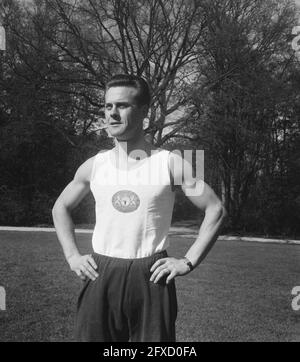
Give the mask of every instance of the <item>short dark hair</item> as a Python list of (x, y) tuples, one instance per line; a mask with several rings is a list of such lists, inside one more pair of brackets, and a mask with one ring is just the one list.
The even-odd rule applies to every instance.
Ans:
[(106, 82), (105, 92), (107, 92), (109, 88), (116, 87), (132, 87), (136, 88), (139, 92), (138, 96), (137, 97), (137, 102), (141, 105), (146, 105), (149, 107), (151, 100), (151, 96), (149, 86), (145, 79), (141, 77), (133, 75), (125, 74), (116, 74), (109, 79), (107, 83)]

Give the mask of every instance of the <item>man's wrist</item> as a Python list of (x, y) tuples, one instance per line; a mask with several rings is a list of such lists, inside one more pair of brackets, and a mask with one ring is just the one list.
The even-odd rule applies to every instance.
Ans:
[(183, 260), (188, 267), (189, 267), (189, 268), (191, 272), (194, 268), (194, 267), (190, 260), (186, 257), (184, 257)]
[(78, 251), (77, 253), (73, 253), (66, 256), (66, 259), (69, 264), (70, 262), (70, 261), (73, 257), (77, 257), (81, 255), (80, 254)]

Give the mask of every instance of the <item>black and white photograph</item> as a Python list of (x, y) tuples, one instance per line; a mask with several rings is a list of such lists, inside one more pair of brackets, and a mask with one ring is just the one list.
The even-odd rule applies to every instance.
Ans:
[(129, 344), (118, 349), (119, 342), (142, 342), (160, 346), (149, 350), (147, 357), (199, 357), (199, 350), (193, 348), (201, 342), (300, 342), (300, 0), (0, 0), (0, 342), (105, 342), (108, 347), (99, 357), (138, 358), (147, 355), (141, 344)]

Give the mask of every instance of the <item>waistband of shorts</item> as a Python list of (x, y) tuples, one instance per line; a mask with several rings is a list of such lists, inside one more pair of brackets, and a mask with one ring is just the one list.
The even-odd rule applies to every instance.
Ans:
[(93, 251), (91, 255), (99, 258), (103, 260), (103, 259), (110, 260), (116, 260), (122, 262), (132, 262), (145, 261), (159, 258), (159, 257), (163, 258), (168, 256), (168, 254), (166, 250), (162, 250), (162, 251), (157, 252), (149, 256), (138, 258), (125, 258), (117, 257), (101, 254), (94, 252)]

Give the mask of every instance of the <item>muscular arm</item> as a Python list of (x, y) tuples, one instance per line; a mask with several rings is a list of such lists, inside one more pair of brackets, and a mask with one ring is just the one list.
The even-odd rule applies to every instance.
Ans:
[[(170, 163), (170, 170), (174, 180), (183, 180), (181, 187), (187, 198), (197, 207), (206, 214), (200, 228), (198, 236), (187, 252), (185, 256), (191, 262), (194, 267), (198, 266), (205, 257), (216, 241), (221, 227), (226, 216), (226, 211), (220, 200), (210, 186), (202, 180), (193, 179), (192, 174), (192, 167), (188, 162), (183, 160), (179, 155), (172, 154), (172, 159)], [(161, 259), (153, 265), (151, 271), (155, 270), (151, 279), (156, 281), (166, 273), (171, 270), (166, 282), (168, 282), (177, 275), (184, 275), (190, 271), (183, 259), (168, 258), (166, 259)]]
[(199, 231), (198, 236), (195, 241), (187, 252), (185, 257), (189, 259), (194, 267), (198, 266), (205, 257), (216, 241), (221, 227), (224, 222), (227, 213), (221, 201), (210, 186), (200, 179), (192, 179), (192, 168), (191, 164), (184, 160), (180, 160), (179, 156), (175, 156), (175, 162), (179, 163), (184, 162), (184, 168), (178, 168), (179, 173), (181, 169), (189, 171), (183, 173), (183, 180), (182, 189), (188, 199), (199, 209), (205, 213), (205, 215)]
[[(201, 210), (205, 212), (205, 215), (202, 223), (197, 237), (195, 241), (187, 252), (185, 257), (189, 259), (194, 267), (198, 266), (205, 257), (212, 247), (217, 239), (220, 229), (224, 222), (226, 215), (226, 210), (217, 196), (210, 186), (203, 182), (203, 191), (201, 195), (197, 196), (187, 196), (191, 202)], [(184, 192), (186, 192), (186, 188), (185, 190), (183, 186)], [(194, 189), (196, 186), (193, 186)]]
[[(78, 168), (73, 180), (67, 185), (58, 198), (53, 207), (52, 212), (53, 219), (58, 239), (62, 247), (65, 256), (72, 270), (76, 272), (78, 276), (82, 276), (84, 267), (81, 267), (80, 261), (85, 264), (85, 269), (89, 269), (84, 274), (91, 277), (88, 271), (93, 274), (89, 267), (91, 265), (96, 268), (96, 264), (92, 260), (90, 256), (85, 256), (83, 261), (76, 244), (74, 225), (71, 215), (72, 210), (77, 206), (88, 193), (90, 190), (90, 177), (94, 158), (90, 158)], [(86, 261), (91, 264), (87, 265)]]

